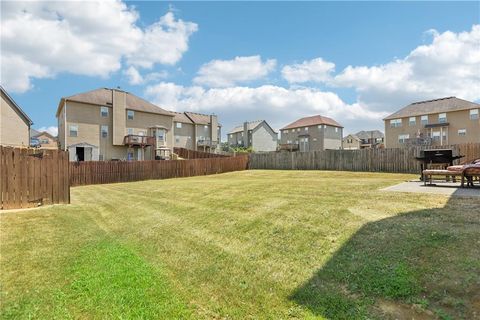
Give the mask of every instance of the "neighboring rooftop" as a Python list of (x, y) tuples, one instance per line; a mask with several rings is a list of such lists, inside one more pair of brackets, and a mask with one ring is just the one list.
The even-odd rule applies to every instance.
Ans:
[(430, 114), (441, 113), (464, 110), (471, 109), (480, 108), (480, 104), (461, 99), (454, 97), (446, 97), (444, 98), (415, 102), (384, 118), (386, 120), (401, 118), (412, 116), (416, 116)]
[(315, 116), (306, 117), (299, 119), (292, 123), (282, 128), (281, 129), (281, 130), (297, 128), (318, 125), (323, 125), (321, 124), (332, 126), (343, 128), (343, 126), (338, 123), (338, 122), (331, 118), (319, 115), (315, 115)]
[[(253, 121), (247, 122), (247, 130), (251, 130), (255, 129), (258, 125), (262, 123), (265, 120), (257, 120)], [(244, 126), (243, 124), (235, 127), (227, 133), (230, 134), (241, 132), (244, 130)]]
[(368, 131), (360, 131), (354, 135), (361, 139), (371, 139), (371, 138), (375, 139), (380, 138), (384, 138), (384, 133), (378, 130), (372, 130)]
[(58, 138), (52, 135), (46, 131), (39, 131), (34, 129), (30, 129), (30, 137), (33, 138), (43, 135), (45, 135), (51, 138), (52, 139), (56, 139)]
[[(80, 102), (98, 105), (112, 105), (113, 101), (113, 90), (123, 91), (118, 89), (100, 88), (94, 90), (62, 98), (59, 106), (59, 111), (61, 109), (61, 105), (64, 100)], [(129, 92), (125, 92), (126, 94), (126, 108), (132, 110), (151, 113), (160, 114), (170, 116), (174, 116), (174, 113), (163, 109)], [(58, 116), (58, 110), (57, 113)]]
[[(202, 124), (207, 125), (211, 124), (210, 117), (210, 115), (203, 114), (192, 112), (185, 112), (185, 115), (189, 118), (190, 118), (193, 123), (198, 124)], [(217, 126), (221, 126), (219, 122)]]
[(175, 113), (174, 122), (178, 122), (192, 124), (193, 122), (185, 113), (181, 112), (173, 112)]
[(6, 91), (3, 87), (3, 86), (0, 85), (0, 90), (7, 100), (9, 100), (12, 106), (15, 110), (20, 116), (24, 121), (24, 122), (28, 124), (29, 126), (33, 124), (33, 122), (28, 116), (13, 99)]

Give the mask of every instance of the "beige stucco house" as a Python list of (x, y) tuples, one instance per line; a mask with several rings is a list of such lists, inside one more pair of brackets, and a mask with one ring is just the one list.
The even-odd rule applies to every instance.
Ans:
[(256, 152), (268, 152), (277, 150), (278, 140), (278, 133), (264, 120), (256, 120), (258, 121), (245, 122), (241, 125), (235, 127), (229, 131), (227, 137), (229, 146), (236, 147), (244, 147), (248, 148), (250, 147)]
[(219, 150), (221, 133), (221, 126), (218, 122), (217, 116), (213, 114), (209, 115), (191, 112), (176, 112), (174, 119), (174, 146), (194, 150), (198, 150), (208, 152), (215, 152)]
[(460, 144), (467, 143), (480, 143), (480, 104), (453, 97), (448, 97), (439, 99), (415, 102), (390, 115), (384, 119), (385, 125), (385, 146), (388, 148), (393, 148), (411, 145), (424, 145), (439, 146)]
[(6, 91), (1, 85), (0, 88), (1, 93), (0, 116), (0, 145), (20, 147), (29, 147), (30, 143), (30, 127), (33, 123), (31, 119), (26, 114)]
[(40, 132), (36, 130), (32, 129), (30, 131), (30, 136), (31, 146), (43, 149), (58, 149), (58, 141), (56, 137), (45, 131)]
[(362, 149), (375, 148), (384, 148), (384, 135), (381, 131), (377, 130), (373, 130), (363, 131), (363, 130), (354, 134), (350, 134), (343, 138), (343, 149), (348, 150)]
[(56, 116), (58, 120), (58, 136), (60, 148), (69, 151), (70, 161), (113, 160), (146, 160), (164, 158), (169, 158), (173, 150), (174, 141), (173, 126), (174, 113), (167, 111), (131, 93), (118, 89), (102, 88), (62, 98), (59, 103)]
[(319, 151), (329, 149), (342, 149), (343, 126), (333, 119), (331, 118), (319, 115), (307, 117), (299, 119), (280, 129), (281, 136), (280, 141), (280, 150), (303, 151)]

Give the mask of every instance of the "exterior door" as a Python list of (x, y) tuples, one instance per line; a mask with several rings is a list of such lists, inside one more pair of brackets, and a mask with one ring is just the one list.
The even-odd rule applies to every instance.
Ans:
[(302, 137), (301, 139), (300, 137), (299, 144), (300, 152), (308, 152), (309, 150), (309, 137)]
[(143, 150), (142, 148), (138, 148), (137, 151), (137, 160), (140, 161), (144, 160), (143, 154)]

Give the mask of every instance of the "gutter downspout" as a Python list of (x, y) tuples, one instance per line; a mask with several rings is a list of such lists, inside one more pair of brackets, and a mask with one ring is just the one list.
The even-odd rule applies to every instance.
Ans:
[(67, 113), (66, 106), (67, 106), (66, 103), (67, 100), (65, 98), (64, 103), (64, 134), (65, 140), (64, 138), (65, 143), (64, 147), (64, 151), (67, 151), (67, 122), (66, 111)]

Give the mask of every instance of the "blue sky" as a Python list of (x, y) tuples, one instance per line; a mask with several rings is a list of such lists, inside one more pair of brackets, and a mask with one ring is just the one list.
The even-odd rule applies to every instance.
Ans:
[[(149, 100), (166, 109), (216, 113), (224, 127), (224, 133), (239, 122), (264, 118), (277, 129), (302, 116), (320, 114), (333, 117), (345, 126), (345, 133), (383, 128), (382, 117), (413, 101), (454, 95), (477, 102), (480, 98), (480, 31), (479, 2), (128, 2), (113, 2), (107, 7), (90, 2), (90, 10), (81, 7), (80, 2), (66, 5), (50, 3), (2, 3), (2, 84), (33, 120), (36, 128), (56, 127), (55, 110), (61, 97), (101, 87), (119, 87)], [(31, 36), (32, 40), (19, 44), (18, 39)], [(110, 21), (106, 26), (101, 21)]]

